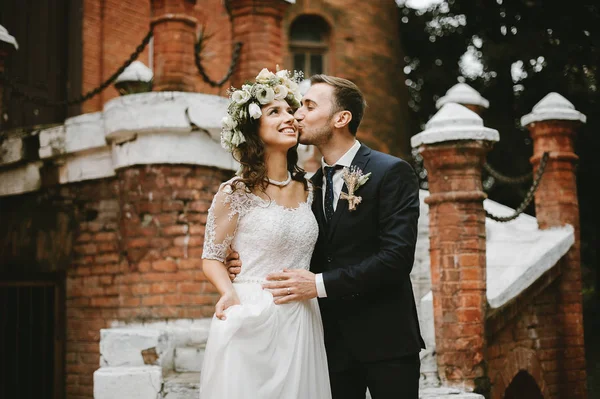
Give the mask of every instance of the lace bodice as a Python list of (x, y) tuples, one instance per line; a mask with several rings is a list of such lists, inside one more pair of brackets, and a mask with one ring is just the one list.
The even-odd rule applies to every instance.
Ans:
[(230, 247), (239, 253), (243, 264), (241, 273), (236, 277), (235, 282), (261, 282), (267, 274), (287, 268), (309, 269), (310, 261), (318, 235), (318, 225), (311, 209), (313, 197), (313, 189), (309, 181), (309, 192), (307, 201), (301, 203), (295, 208), (287, 208), (248, 192), (242, 188), (234, 191), (228, 183), (241, 184), (233, 179), (222, 184), (209, 209), (205, 232), (203, 259), (212, 259), (224, 262)]

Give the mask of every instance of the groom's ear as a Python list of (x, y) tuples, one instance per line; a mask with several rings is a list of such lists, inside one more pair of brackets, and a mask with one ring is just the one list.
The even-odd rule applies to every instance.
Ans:
[(334, 117), (334, 126), (339, 129), (345, 127), (349, 124), (352, 119), (352, 113), (349, 111), (345, 110), (337, 113)]

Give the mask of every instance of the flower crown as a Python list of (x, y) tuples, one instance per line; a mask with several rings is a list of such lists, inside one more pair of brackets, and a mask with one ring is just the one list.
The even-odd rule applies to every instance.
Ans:
[(275, 74), (264, 67), (256, 77), (254, 83), (244, 84), (241, 89), (231, 88), (228, 92), (230, 101), (228, 106), (227, 115), (222, 120), (221, 143), (222, 147), (232, 153), (235, 148), (246, 141), (244, 136), (240, 129), (245, 124), (249, 118), (258, 119), (262, 116), (260, 105), (264, 105), (276, 100), (285, 100), (294, 108), (299, 107), (302, 96), (299, 91), (299, 84), (303, 77), (303, 73), (295, 70), (293, 74), (286, 70), (278, 70)]

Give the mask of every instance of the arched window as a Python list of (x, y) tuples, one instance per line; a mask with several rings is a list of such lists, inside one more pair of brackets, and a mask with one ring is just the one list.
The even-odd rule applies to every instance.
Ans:
[(329, 27), (327, 23), (323, 18), (313, 15), (302, 15), (295, 19), (290, 28), (290, 52), (293, 64), (293, 69), (303, 71), (307, 78), (314, 74), (327, 73), (327, 57), (328, 49)]
[(542, 393), (535, 380), (528, 372), (521, 369), (513, 379), (507, 388), (504, 394), (504, 399), (544, 399)]

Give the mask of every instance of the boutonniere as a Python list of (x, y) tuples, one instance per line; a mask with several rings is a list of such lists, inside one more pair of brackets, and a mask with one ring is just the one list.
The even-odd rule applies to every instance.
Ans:
[(349, 211), (354, 211), (357, 205), (361, 203), (362, 197), (355, 195), (355, 192), (363, 185), (367, 182), (371, 174), (371, 171), (367, 174), (363, 174), (362, 170), (354, 165), (349, 168), (344, 166), (342, 177), (348, 189), (348, 193), (342, 192), (340, 196), (341, 199), (348, 200), (348, 207)]

